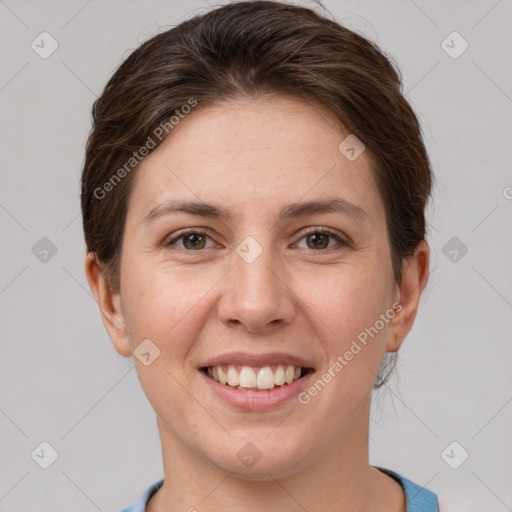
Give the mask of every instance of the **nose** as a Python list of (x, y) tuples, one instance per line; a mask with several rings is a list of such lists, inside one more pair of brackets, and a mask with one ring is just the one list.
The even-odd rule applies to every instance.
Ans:
[(228, 274), (223, 284), (223, 291), (218, 308), (219, 320), (228, 327), (242, 328), (251, 333), (269, 333), (290, 323), (295, 315), (295, 302), (293, 292), (286, 283), (286, 278), (280, 265), (274, 259), (270, 250), (265, 249), (255, 261), (249, 262), (235, 253), (233, 268)]

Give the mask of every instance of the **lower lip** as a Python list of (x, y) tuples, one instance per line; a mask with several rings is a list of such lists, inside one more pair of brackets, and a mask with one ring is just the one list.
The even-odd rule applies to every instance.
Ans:
[(204, 371), (199, 371), (206, 383), (215, 394), (222, 400), (230, 405), (246, 411), (259, 411), (277, 408), (298, 395), (307, 385), (308, 381), (314, 372), (310, 372), (301, 378), (289, 384), (267, 391), (242, 391), (230, 386), (218, 382), (207, 375)]

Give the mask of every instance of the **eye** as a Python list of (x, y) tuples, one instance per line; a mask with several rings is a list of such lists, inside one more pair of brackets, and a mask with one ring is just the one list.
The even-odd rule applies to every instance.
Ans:
[[(310, 228), (305, 235), (299, 240), (306, 240), (306, 249), (319, 250), (331, 249), (337, 245), (343, 247), (348, 247), (349, 243), (339, 236), (337, 233), (326, 228)], [(334, 241), (334, 244), (330, 243)]]
[[(215, 244), (206, 247), (207, 240), (211, 238), (203, 232), (197, 231), (188, 231), (186, 232), (182, 232), (168, 241), (165, 246), (176, 246), (182, 249), (194, 251), (211, 247)], [(182, 239), (184, 244), (180, 245), (176, 242), (182, 241)]]
[[(306, 240), (306, 247), (300, 247), (312, 250), (322, 250), (331, 249), (337, 245), (340, 247), (348, 247), (351, 245), (335, 232), (326, 228), (316, 228), (314, 227), (309, 229), (303, 237), (299, 240), (298, 248), (301, 240)], [(174, 246), (187, 251), (197, 251), (203, 249), (211, 248), (216, 245), (211, 238), (205, 232), (190, 230), (188, 231), (183, 231), (175, 236), (166, 243), (166, 246), (170, 247)], [(209, 240), (211, 245), (207, 245)]]

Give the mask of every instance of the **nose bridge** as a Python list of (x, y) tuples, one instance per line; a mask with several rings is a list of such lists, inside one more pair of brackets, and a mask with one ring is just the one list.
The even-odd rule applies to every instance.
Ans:
[(271, 236), (267, 235), (247, 236), (236, 248), (233, 258), (233, 269), (230, 273), (230, 278), (223, 296), (219, 310), (219, 314), (223, 323), (230, 323), (243, 324), (249, 331), (256, 331), (264, 329), (268, 324), (288, 323), (292, 318), (294, 309), (289, 290), (285, 285), (283, 280), (279, 275), (280, 264), (271, 244)]
[(236, 256), (234, 259), (234, 272), (237, 278), (237, 283), (243, 286), (237, 286), (237, 291), (243, 293), (250, 290), (244, 290), (243, 287), (251, 288), (251, 296), (260, 294), (269, 295), (274, 295), (273, 292), (277, 291), (276, 281), (278, 279), (274, 268), (278, 266), (269, 241), (267, 242), (263, 241), (264, 245), (260, 244), (256, 239), (250, 236), (240, 243), (236, 250)]

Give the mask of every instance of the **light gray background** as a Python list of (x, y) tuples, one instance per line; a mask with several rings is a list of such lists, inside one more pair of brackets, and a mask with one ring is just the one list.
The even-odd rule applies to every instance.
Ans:
[[(6, 512), (71, 510), (79, 512), (120, 510), (134, 501), (145, 488), (163, 476), (158, 435), (153, 412), (141, 390), (131, 361), (116, 354), (105, 332), (83, 271), (84, 245), (80, 218), (79, 181), (86, 138), (90, 128), (90, 108), (111, 73), (138, 44), (159, 32), (209, 8), (205, 1), (0, 1), (0, 83), (1, 147), (0, 224), (2, 236), (0, 276), (1, 346), (0, 369), (0, 510)], [(429, 239), (432, 252), (431, 275), (414, 328), (401, 348), (397, 372), (386, 390), (377, 394), (371, 426), (370, 462), (396, 471), (470, 510), (512, 511), (512, 339), (512, 234), (512, 136), (512, 0), (452, 1), (331, 1), (324, 3), (340, 22), (368, 36), (395, 58), (403, 74), (407, 96), (421, 120), (437, 180), (434, 206), (429, 209)], [(42, 31), (48, 31), (60, 46), (48, 59), (42, 59), (30, 46)], [(42, 469), (30, 456), (43, 440), (51, 444), (60, 456), (48, 469)], [(470, 455), (458, 469), (452, 469), (440, 455), (452, 441), (457, 441)], [(446, 53), (441, 42), (455, 30), (469, 43), (469, 48), (456, 60)], [(42, 237), (50, 238), (58, 252), (44, 263), (31, 250)], [(455, 236), (469, 249), (454, 263), (442, 249)], [(451, 458), (461, 457), (457, 447)]]

